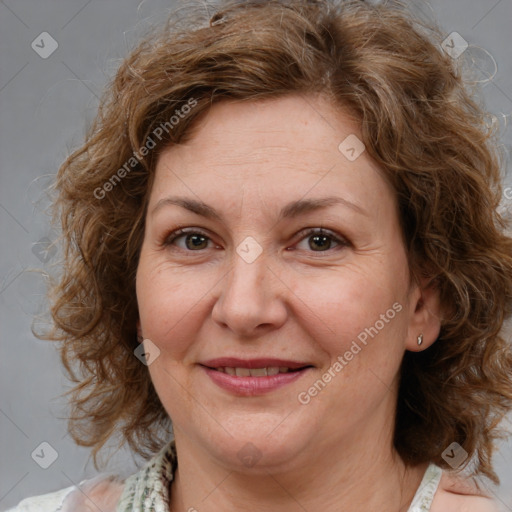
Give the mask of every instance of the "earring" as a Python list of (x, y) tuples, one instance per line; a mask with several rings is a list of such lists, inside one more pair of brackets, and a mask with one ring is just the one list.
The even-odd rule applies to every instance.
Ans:
[(423, 334), (420, 334), (417, 338), (417, 342), (418, 346), (422, 345), (423, 341)]

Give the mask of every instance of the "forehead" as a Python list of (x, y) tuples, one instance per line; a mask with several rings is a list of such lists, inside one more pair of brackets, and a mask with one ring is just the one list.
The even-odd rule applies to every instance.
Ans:
[(241, 193), (251, 205), (256, 197), (270, 206), (284, 196), (302, 197), (307, 194), (316, 197), (339, 192), (344, 198), (357, 204), (374, 202), (384, 194), (392, 200), (393, 193), (383, 176), (382, 172), (363, 148), (358, 121), (321, 96), (291, 95), (263, 101), (241, 102), (221, 102), (213, 105), (211, 109), (194, 127), (186, 142), (166, 149), (160, 156), (157, 163), (155, 181), (150, 202), (154, 204), (171, 191), (195, 195), (205, 201), (220, 196), (238, 205)]
[(196, 158), (210, 156), (216, 156), (211, 162), (212, 167), (227, 161), (232, 162), (252, 160), (279, 159), (280, 155), (287, 152), (286, 159), (298, 163), (306, 157), (308, 163), (317, 159), (324, 163), (325, 150), (337, 150), (339, 143), (350, 135), (359, 135), (359, 122), (328, 101), (323, 95), (308, 96), (295, 94), (287, 96), (256, 101), (227, 101), (215, 103), (208, 112), (192, 127), (186, 143), (175, 149), (183, 148), (182, 157), (188, 153)]

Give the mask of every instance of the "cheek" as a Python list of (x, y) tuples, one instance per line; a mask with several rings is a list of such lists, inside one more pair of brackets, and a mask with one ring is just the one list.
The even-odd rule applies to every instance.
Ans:
[[(355, 393), (364, 392), (372, 382), (391, 384), (397, 373), (403, 356), (407, 331), (406, 304), (407, 281), (405, 275), (397, 269), (395, 275), (379, 270), (375, 272), (347, 267), (332, 273), (321, 279), (297, 279), (294, 288), (294, 295), (301, 299), (295, 301), (297, 309), (297, 320), (301, 327), (324, 355), (322, 370), (345, 376), (337, 380), (334, 387), (351, 387)], [(333, 367), (337, 360), (338, 366)]]
[(330, 424), (334, 428), (347, 421), (344, 416), (347, 410), (353, 411), (354, 404), (358, 404), (358, 411), (352, 413), (355, 421), (361, 416), (379, 408), (394, 385), (404, 353), (407, 330), (407, 310), (405, 288), (398, 286), (399, 278), (392, 284), (391, 279), (375, 281), (376, 275), (351, 272), (345, 276), (338, 274), (337, 279), (333, 276), (323, 281), (299, 281), (296, 288), (297, 296), (306, 298), (297, 302), (298, 311), (297, 316), (301, 329), (323, 354), (321, 371), (305, 383), (299, 400), (313, 400), (316, 407), (327, 407), (334, 411), (330, 416)]
[[(305, 313), (300, 317), (315, 318), (315, 323), (318, 328), (339, 336), (343, 339), (348, 335), (353, 336), (376, 323), (385, 314), (384, 322), (388, 317), (394, 320), (398, 315), (396, 310), (401, 308), (397, 306), (393, 309), (393, 304), (397, 302), (404, 306), (404, 288), (397, 283), (402, 280), (398, 277), (394, 283), (387, 277), (354, 270), (349, 268), (327, 274), (323, 277), (316, 279), (297, 279), (293, 287), (294, 295), (298, 298), (297, 305), (304, 304), (301, 308)], [(378, 326), (382, 327), (379, 321)]]
[(206, 271), (200, 271), (198, 267), (173, 267), (161, 262), (161, 256), (143, 250), (141, 256), (137, 273), (136, 290), (142, 333), (144, 337), (148, 338), (158, 346), (161, 351), (166, 352), (172, 351), (178, 354), (185, 351), (190, 343), (190, 335), (186, 335), (193, 327), (197, 330), (200, 321), (198, 316), (205, 300), (217, 281), (216, 274)]

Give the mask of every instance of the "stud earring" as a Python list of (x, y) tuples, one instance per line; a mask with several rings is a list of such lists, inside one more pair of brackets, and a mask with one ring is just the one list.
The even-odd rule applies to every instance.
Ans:
[(423, 334), (420, 334), (417, 338), (417, 342), (418, 346), (422, 345), (423, 341)]

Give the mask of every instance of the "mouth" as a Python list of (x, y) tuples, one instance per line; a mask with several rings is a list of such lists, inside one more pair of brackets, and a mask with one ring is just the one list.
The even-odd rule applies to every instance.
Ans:
[(276, 367), (278, 366), (270, 366), (268, 367), (255, 368), (237, 367), (218, 367), (214, 368), (208, 367), (212, 370), (228, 374), (229, 375), (239, 377), (264, 377), (296, 372), (312, 366), (306, 366), (299, 368), (291, 368), (284, 366)]
[(221, 358), (203, 362), (198, 366), (202, 367), (211, 380), (221, 388), (239, 396), (252, 396), (270, 392), (294, 382), (314, 366), (308, 363), (278, 359), (259, 359), (245, 360), (234, 358)]
[(287, 373), (301, 370), (313, 366), (309, 363), (275, 358), (265, 358), (243, 359), (232, 357), (215, 358), (199, 364), (208, 368), (234, 376), (243, 377), (253, 376), (258, 377), (272, 376), (282, 373)]

